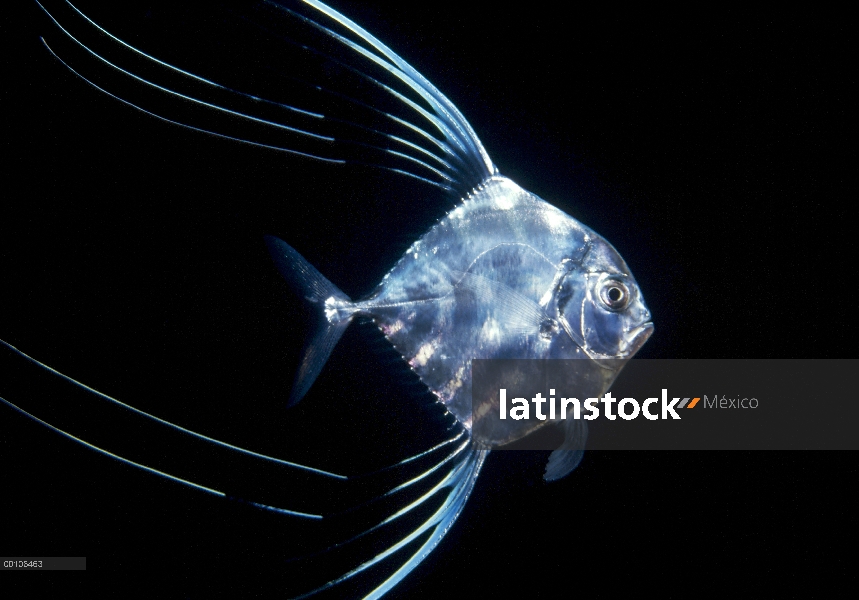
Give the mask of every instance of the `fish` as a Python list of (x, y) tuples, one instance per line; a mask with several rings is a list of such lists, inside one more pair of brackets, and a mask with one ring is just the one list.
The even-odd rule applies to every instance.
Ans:
[[(649, 311), (629, 268), (611, 244), (589, 228), (500, 174), (468, 122), (455, 106), (409, 64), (356, 23), (318, 1), (289, 4), (264, 1), (248, 21), (266, 31), (272, 24), (262, 17), (273, 13), (291, 22), (289, 45), (345, 77), (326, 87), (304, 83), (294, 105), (246, 92), (155, 57), (110, 32), (69, 1), (50, 8), (40, 4), (57, 29), (56, 39), (44, 43), (59, 62), (100, 91), (171, 124), (304, 159), (330, 163), (332, 168), (360, 165), (409, 180), (455, 200), (455, 207), (412, 244), (368, 296), (354, 302), (288, 243), (270, 235), (264, 240), (284, 280), (309, 304), (318, 327), (305, 350), (287, 403), (294, 407), (309, 393), (341, 336), (355, 319), (369, 318), (433, 396), (447, 435), (435, 445), (367, 475), (374, 493), (358, 509), (387, 507), (384, 518), (364, 518), (364, 528), (319, 551), (326, 561), (331, 553), (365, 544), (364, 556), (339, 575), (296, 593), (300, 597), (341, 587), (382, 566), (389, 569), (360, 594), (381, 597), (405, 578), (435, 548), (461, 514), (489, 452), (532, 432), (521, 427), (490, 439), (473, 440), (474, 415), (470, 371), (474, 358), (581, 359), (583, 365), (614, 358), (619, 366), (607, 372), (599, 387), (606, 390), (621, 366), (639, 350), (654, 330)], [(87, 387), (5, 343), (6, 351), (74, 386), (93, 399), (118, 408), (152, 426), (244, 460), (302, 473), (334, 485), (351, 478), (238, 447), (175, 425)], [(186, 486), (284, 517), (315, 522), (328, 516), (234, 496), (81, 441), (98, 451)], [(563, 445), (551, 455), (543, 478), (554, 481), (568, 475), (580, 462), (587, 434), (579, 421), (569, 420)], [(429, 512), (416, 526), (402, 524), (396, 536), (387, 530), (421, 511)], [(198, 122), (182, 112), (186, 105), (205, 114)], [(366, 99), (379, 96), (387, 100), (384, 111)], [(337, 516), (356, 513), (348, 506), (333, 514)], [(328, 112), (313, 108), (321, 97)], [(62, 435), (72, 435), (42, 420)], [(136, 65), (127, 68), (118, 57)]]

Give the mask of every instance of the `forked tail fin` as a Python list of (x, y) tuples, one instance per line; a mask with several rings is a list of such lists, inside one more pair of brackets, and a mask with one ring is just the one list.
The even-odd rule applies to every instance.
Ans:
[(351, 300), (296, 251), (282, 240), (272, 236), (266, 236), (265, 241), (279, 271), (289, 284), (310, 303), (317, 305), (319, 324), (306, 345), (303, 356), (288, 403), (289, 406), (297, 404), (310, 388), (357, 310)]

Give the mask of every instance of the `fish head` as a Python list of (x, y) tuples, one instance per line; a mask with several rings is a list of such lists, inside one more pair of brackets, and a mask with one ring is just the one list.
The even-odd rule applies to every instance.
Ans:
[(555, 311), (558, 322), (576, 345), (591, 359), (629, 359), (638, 351), (652, 334), (654, 328), (649, 310), (638, 285), (620, 254), (607, 241), (595, 234), (588, 236), (579, 259), (569, 258), (558, 267), (563, 279), (556, 288)]

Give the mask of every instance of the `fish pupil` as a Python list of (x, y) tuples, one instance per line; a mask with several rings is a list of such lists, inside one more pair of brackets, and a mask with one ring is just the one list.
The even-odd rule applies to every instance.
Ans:
[(619, 282), (612, 282), (602, 287), (600, 291), (600, 297), (605, 306), (611, 310), (617, 311), (625, 308), (629, 299), (629, 292), (625, 285)]

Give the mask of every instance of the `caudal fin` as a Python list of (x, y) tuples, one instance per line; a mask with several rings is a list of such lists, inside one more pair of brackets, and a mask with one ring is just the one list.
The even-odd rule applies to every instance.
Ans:
[(266, 236), (265, 241), (279, 271), (289, 284), (295, 288), (306, 300), (316, 305), (320, 323), (307, 344), (288, 403), (290, 407), (299, 402), (311, 387), (341, 336), (351, 321), (352, 316), (356, 310), (350, 299), (289, 245), (274, 236)]

